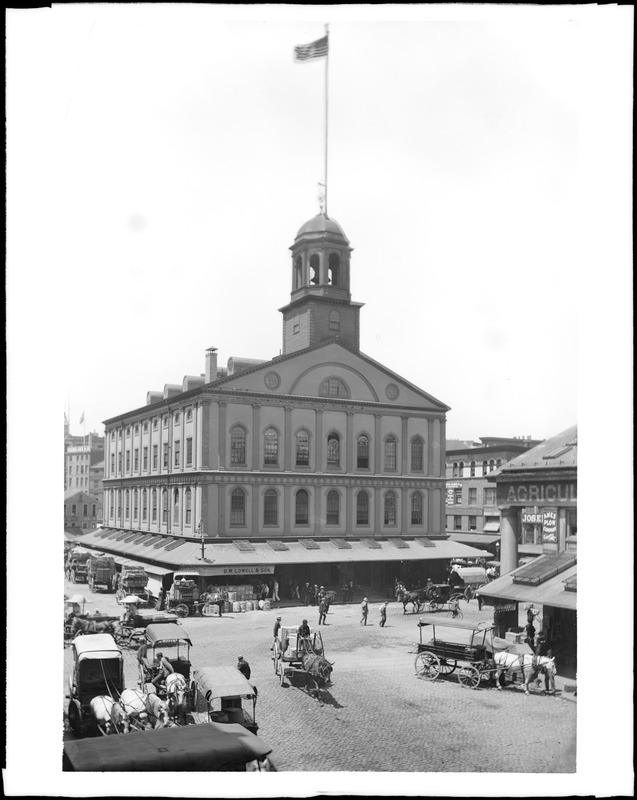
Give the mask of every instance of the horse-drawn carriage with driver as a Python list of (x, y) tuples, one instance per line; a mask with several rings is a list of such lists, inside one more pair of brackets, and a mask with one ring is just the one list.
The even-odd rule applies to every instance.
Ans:
[(446, 610), (456, 618), (463, 618), (459, 610), (457, 601), (463, 595), (448, 584), (437, 584), (429, 583), (423, 588), (410, 591), (402, 590), (398, 593), (397, 598), (403, 605), (403, 613), (406, 613), (408, 604), (412, 603), (413, 613), (418, 613), (422, 610), (431, 613)]
[(287, 627), (282, 627), (274, 644), (274, 670), (283, 687), (286, 678), (290, 679), (298, 675), (302, 675), (310, 686), (309, 692), (319, 699), (322, 690), (331, 683), (331, 674), (334, 662), (329, 662), (325, 657), (323, 642), (321, 633), (317, 631), (309, 636), (300, 636), (297, 628)]
[(170, 718), (184, 724), (186, 714), (194, 705), (195, 686), (191, 679), (190, 649), (192, 642), (185, 630), (178, 623), (150, 624), (145, 631), (145, 640), (138, 652), (139, 674), (138, 684), (145, 693), (156, 693), (161, 700), (167, 700)]
[[(258, 732), (259, 727), (256, 722), (257, 690), (236, 667), (230, 666), (197, 668), (193, 673), (194, 695), (194, 708), (192, 716), (196, 723), (212, 722), (224, 724), (238, 723), (254, 734)], [(205, 703), (205, 711), (197, 710)], [(244, 707), (244, 702), (251, 705), (251, 709)]]

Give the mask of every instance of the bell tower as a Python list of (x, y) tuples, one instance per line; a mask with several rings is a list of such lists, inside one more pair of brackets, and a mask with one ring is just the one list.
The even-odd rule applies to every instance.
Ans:
[(290, 249), (292, 253), (292, 286), (290, 303), (279, 310), (283, 315), (283, 355), (313, 346), (325, 340), (335, 338), (355, 350), (359, 350), (359, 312), (363, 304), (351, 302), (350, 285), (350, 255), (352, 251), (348, 240), (339, 224), (324, 213), (320, 213), (300, 228)]

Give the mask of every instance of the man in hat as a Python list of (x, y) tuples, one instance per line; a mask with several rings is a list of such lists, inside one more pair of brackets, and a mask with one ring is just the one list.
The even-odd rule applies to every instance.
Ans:
[(297, 630), (297, 635), (300, 640), (302, 638), (307, 639), (310, 637), (310, 628), (308, 624), (307, 619), (303, 619), (302, 623)]
[(152, 665), (152, 669), (155, 674), (151, 681), (157, 688), (165, 682), (167, 676), (175, 671), (169, 660), (165, 657), (161, 651), (156, 653), (154, 661)]
[(281, 616), (278, 616), (274, 624), (273, 633), (273, 642), (270, 650), (274, 650), (274, 645), (278, 638), (278, 635), (282, 625), (281, 620)]
[(240, 655), (238, 658), (237, 668), (244, 676), (248, 680), (250, 679), (251, 671), (250, 667), (248, 662), (244, 660), (243, 656)]
[(367, 625), (367, 619), (369, 611), (368, 599), (366, 596), (361, 603), (361, 610), (362, 616), (360, 622), (363, 625)]
[(320, 625), (326, 623), (327, 603), (326, 599), (324, 596), (320, 598), (319, 605), (319, 619), (318, 624)]
[(384, 627), (386, 623), (388, 602), (386, 601), (380, 606), (380, 619), (379, 626)]

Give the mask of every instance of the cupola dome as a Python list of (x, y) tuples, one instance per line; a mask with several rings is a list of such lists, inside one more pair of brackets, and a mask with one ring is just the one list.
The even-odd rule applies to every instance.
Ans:
[(296, 236), (296, 240), (307, 235), (318, 234), (331, 234), (339, 236), (349, 245), (349, 242), (340, 225), (333, 219), (327, 216), (323, 213), (320, 213), (313, 218), (305, 223), (299, 230)]

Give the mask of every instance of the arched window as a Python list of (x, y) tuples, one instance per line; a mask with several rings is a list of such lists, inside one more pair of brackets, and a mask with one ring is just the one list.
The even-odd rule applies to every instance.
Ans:
[(231, 465), (246, 465), (246, 431), (244, 427), (240, 425), (235, 425), (231, 430)]
[(458, 477), (464, 477), (464, 462), (460, 461), (462, 462), (459, 462), (458, 471)]
[(349, 397), (350, 395), (347, 385), (340, 378), (330, 377), (322, 381), (319, 388), (319, 396), (338, 397)]
[(297, 491), (295, 498), (295, 525), (305, 525), (309, 524), (309, 495), (306, 489), (302, 489)]
[(273, 428), (268, 428), (264, 434), (264, 465), (276, 466), (278, 463), (278, 432)]
[(423, 439), (418, 436), (414, 436), (411, 441), (411, 472), (423, 472)]
[(482, 465), (482, 474), (485, 475), (488, 473), (488, 464), (487, 460), (483, 460)]
[(501, 465), (501, 459), (497, 459), (496, 463), (496, 467), (499, 468)]
[(314, 285), (318, 285), (320, 281), (320, 259), (318, 254), (313, 254), (310, 258), (310, 264), (311, 274), (310, 283)]
[(152, 522), (157, 522), (158, 510), (158, 494), (157, 489), (152, 489)]
[(126, 489), (125, 494), (125, 519), (129, 519), (130, 513), (130, 490)]
[(267, 489), (264, 495), (264, 525), (278, 525), (278, 495), (275, 489)]
[(387, 526), (396, 526), (396, 496), (393, 491), (389, 491), (385, 494), (384, 503), (384, 524)]
[(191, 525), (192, 521), (192, 492), (190, 488), (187, 488), (185, 495), (185, 525)]
[(340, 331), (340, 315), (338, 311), (334, 310), (330, 312), (329, 325), (330, 331), (335, 332)]
[(328, 266), (328, 283), (335, 287), (339, 286), (340, 270), (340, 257), (338, 253), (332, 253), (329, 255)]
[(476, 471), (476, 462), (472, 460), (470, 463), (470, 477), (475, 477)]
[(168, 523), (169, 519), (169, 507), (168, 490), (163, 488), (162, 493), (162, 523)]
[(364, 526), (369, 525), (369, 496), (367, 491), (362, 490), (357, 494), (356, 509), (356, 524), (359, 526)]
[(180, 520), (180, 512), (179, 491), (176, 487), (173, 492), (173, 523), (178, 525)]
[(340, 436), (334, 432), (328, 435), (327, 440), (327, 464), (328, 468), (340, 468)]
[(138, 494), (138, 490), (134, 488), (133, 493), (133, 520), (137, 522), (138, 516), (138, 499), (139, 501)]
[(309, 466), (309, 434), (307, 430), (303, 429), (296, 433), (296, 466)]
[(489, 471), (493, 471), (495, 468), (495, 462), (492, 458), (489, 462)]
[(326, 522), (327, 525), (339, 525), (340, 496), (337, 490), (330, 490), (327, 495)]
[(369, 439), (367, 435), (363, 434), (357, 438), (357, 469), (369, 469)]
[(453, 463), (452, 477), (457, 477), (458, 475), (458, 463), (456, 462)]
[(231, 526), (241, 526), (245, 525), (246, 498), (245, 491), (240, 488), (236, 488), (232, 491), (231, 498), (231, 505), (230, 522)]
[(411, 504), (411, 525), (423, 525), (423, 500), (420, 492), (416, 492), (412, 495)]
[(297, 256), (295, 261), (294, 272), (294, 289), (299, 288), (302, 284), (302, 260), (301, 256)]
[(394, 436), (390, 436), (385, 440), (384, 449), (385, 458), (384, 461), (386, 471), (395, 471), (397, 466), (397, 441)]
[(147, 490), (143, 488), (142, 493), (142, 521), (146, 523), (148, 516), (148, 501)]

